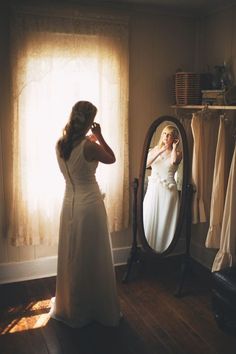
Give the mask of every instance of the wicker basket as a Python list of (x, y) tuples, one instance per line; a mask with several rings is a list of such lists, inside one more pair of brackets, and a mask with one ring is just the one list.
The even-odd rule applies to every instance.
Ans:
[(200, 79), (200, 74), (195, 73), (191, 72), (177, 72), (175, 75), (175, 92), (176, 104), (179, 105), (199, 104), (201, 101)]

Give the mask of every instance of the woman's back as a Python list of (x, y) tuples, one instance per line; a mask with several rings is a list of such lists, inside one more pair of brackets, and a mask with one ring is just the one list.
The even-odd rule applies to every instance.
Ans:
[(76, 204), (89, 204), (94, 203), (101, 200), (102, 196), (98, 185), (96, 179), (95, 174), (98, 163), (97, 161), (92, 161), (88, 162), (84, 155), (84, 151), (86, 142), (85, 138), (80, 144), (74, 147), (68, 160), (62, 159), (57, 150), (57, 156), (60, 169), (65, 179), (66, 188), (65, 189), (64, 202)]
[(64, 160), (64, 159), (60, 157), (58, 149), (57, 150), (57, 157), (59, 166), (62, 173), (65, 179), (66, 183), (83, 184), (87, 184), (96, 182), (95, 175), (96, 169), (98, 165), (98, 161), (92, 161), (88, 162), (85, 158), (84, 153), (84, 147), (87, 141), (84, 139), (77, 145), (73, 149), (68, 160)]
[(90, 323), (90, 322), (97, 321), (105, 325), (114, 326), (118, 324), (120, 319), (120, 313), (117, 295), (111, 250), (110, 240), (108, 230), (106, 213), (102, 196), (98, 185), (96, 181), (95, 174), (98, 163), (97, 161), (88, 162), (84, 155), (84, 148), (87, 141), (84, 139), (80, 144), (74, 147), (68, 160), (61, 158), (57, 150), (57, 156), (60, 169), (65, 179), (66, 188), (61, 212), (58, 259), (58, 271), (57, 280), (56, 301), (51, 316), (73, 327), (81, 327)]

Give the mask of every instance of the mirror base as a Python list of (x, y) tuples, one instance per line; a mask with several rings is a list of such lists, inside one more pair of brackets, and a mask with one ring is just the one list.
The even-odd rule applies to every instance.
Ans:
[(182, 261), (180, 275), (180, 279), (177, 290), (176, 291), (174, 294), (174, 296), (179, 298), (184, 296), (183, 288), (188, 274), (191, 267), (190, 263), (191, 259), (189, 255), (184, 255), (184, 257)]
[(140, 263), (141, 259), (141, 248), (137, 246), (133, 246), (131, 250), (130, 255), (127, 262), (127, 269), (122, 279), (123, 284), (124, 283), (126, 282), (131, 278), (129, 277), (136, 278), (137, 276), (137, 265)]

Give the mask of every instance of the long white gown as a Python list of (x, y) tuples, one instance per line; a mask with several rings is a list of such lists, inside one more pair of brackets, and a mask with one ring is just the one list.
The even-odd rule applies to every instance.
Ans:
[(178, 165), (172, 164), (170, 158), (170, 154), (163, 153), (151, 164), (151, 174), (148, 178), (147, 190), (143, 202), (143, 218), (145, 235), (150, 246), (158, 252), (162, 252), (166, 250), (172, 241), (176, 229), (179, 207), (179, 197), (175, 178), (175, 174), (178, 168)]
[(60, 157), (57, 150), (57, 157), (60, 169), (65, 179), (66, 187), (61, 213), (58, 252), (58, 265), (55, 301), (50, 313), (52, 318), (59, 320), (72, 327), (82, 327), (90, 323), (95, 321), (107, 326), (114, 326), (118, 325), (120, 318), (120, 314), (119, 303), (117, 295), (110, 240), (107, 223), (107, 218), (103, 199), (98, 185), (96, 181), (95, 174), (98, 162), (87, 162), (84, 156), (84, 145), (86, 140), (83, 140), (80, 144), (73, 149), (71, 154), (69, 160), (65, 161)]

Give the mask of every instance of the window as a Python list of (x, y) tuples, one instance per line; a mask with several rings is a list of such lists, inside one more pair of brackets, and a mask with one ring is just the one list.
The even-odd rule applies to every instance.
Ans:
[[(97, 175), (100, 186), (106, 196), (105, 200), (111, 231), (117, 231), (127, 226), (129, 211), (123, 207), (128, 205), (128, 143), (127, 139), (128, 91), (128, 66), (127, 33), (121, 25), (91, 21), (86, 17), (82, 19), (49, 17), (21, 13), (12, 19), (12, 63), (14, 122), (13, 190), (11, 222), (9, 231), (11, 239), (15, 245), (50, 244), (57, 242), (60, 210), (64, 191), (64, 182), (57, 165), (55, 150), (56, 143), (68, 118), (72, 105), (79, 100), (88, 100), (94, 103), (98, 108), (97, 120), (101, 125), (104, 135), (116, 153), (117, 161), (114, 165), (107, 166), (100, 164)], [(108, 33), (104, 26), (112, 29)]]

